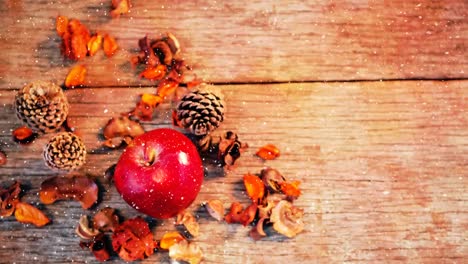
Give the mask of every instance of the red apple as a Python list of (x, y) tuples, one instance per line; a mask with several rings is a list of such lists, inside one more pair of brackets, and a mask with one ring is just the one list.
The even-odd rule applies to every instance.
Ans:
[(184, 134), (172, 129), (162, 128), (147, 132), (135, 138), (124, 150), (116, 166), (114, 174), (115, 185), (118, 191), (126, 202), (139, 211), (152, 217), (164, 219), (172, 217), (189, 206), (194, 201), (200, 190), (204, 176), (203, 166), (195, 145)]

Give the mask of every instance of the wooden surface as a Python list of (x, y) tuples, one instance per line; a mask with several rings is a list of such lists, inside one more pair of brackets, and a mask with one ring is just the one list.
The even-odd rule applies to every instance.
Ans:
[[(118, 159), (121, 151), (98, 151), (100, 130), (109, 118), (133, 107), (140, 93), (154, 91), (150, 82), (140, 80), (127, 62), (137, 48), (137, 40), (146, 34), (157, 35), (170, 31), (181, 39), (182, 54), (197, 74), (223, 94), (228, 108), (226, 119), (220, 130), (233, 130), (251, 147), (242, 156), (235, 169), (226, 174), (210, 167), (199, 197), (191, 207), (199, 217), (201, 235), (196, 240), (204, 251), (205, 263), (379, 263), (391, 262), (418, 263), (464, 263), (468, 257), (468, 133), (467, 102), (468, 92), (466, 47), (468, 28), (466, 1), (277, 1), (269, 3), (252, 1), (226, 3), (207, 1), (135, 1), (131, 13), (114, 21), (107, 16), (110, 1), (20, 1), (4, 0), (0, 5), (0, 147), (8, 155), (8, 163), (0, 168), (0, 181), (22, 180), (29, 189), (23, 199), (40, 207), (54, 222), (43, 228), (20, 224), (12, 218), (0, 219), (0, 263), (52, 262), (57, 263), (95, 263), (92, 253), (80, 249), (74, 230), (80, 216), (107, 206), (117, 207), (125, 218), (139, 215), (122, 201), (114, 187), (103, 179), (103, 172)], [(38, 191), (42, 180), (59, 173), (47, 169), (40, 154), (49, 136), (40, 137), (31, 145), (20, 145), (12, 141), (11, 131), (22, 124), (14, 115), (13, 98), (18, 88), (32, 80), (41, 79), (62, 83), (72, 63), (62, 60), (59, 50), (59, 39), (54, 30), (54, 18), (59, 14), (80, 18), (90, 29), (108, 32), (117, 37), (121, 49), (115, 57), (107, 60), (102, 53), (84, 61), (89, 71), (86, 88), (65, 91), (71, 104), (70, 120), (78, 129), (91, 152), (86, 165), (80, 172), (96, 177), (101, 184), (102, 199), (96, 209), (85, 211), (75, 202), (61, 202), (46, 206), (39, 203)], [(247, 204), (241, 181), (242, 174), (259, 171), (266, 166), (277, 168), (288, 178), (302, 181), (303, 194), (295, 203), (305, 209), (306, 230), (291, 240), (276, 236), (255, 243), (248, 236), (249, 228), (213, 221), (199, 208), (200, 202), (216, 198), (228, 203), (237, 200)], [(175, 104), (165, 101), (153, 121), (144, 123), (145, 129), (171, 126), (170, 113)], [(256, 149), (265, 143), (273, 143), (281, 149), (282, 157), (264, 163), (254, 156)], [(173, 227), (172, 220), (151, 220), (151, 227), (157, 239)], [(170, 263), (167, 253), (157, 253), (143, 263)], [(111, 263), (122, 262), (114, 258)]]

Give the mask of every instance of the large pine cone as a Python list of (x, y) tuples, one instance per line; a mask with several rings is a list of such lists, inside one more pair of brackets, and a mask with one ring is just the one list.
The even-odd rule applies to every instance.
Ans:
[(205, 91), (194, 91), (184, 96), (181, 100), (177, 107), (177, 119), (182, 127), (190, 129), (191, 133), (197, 136), (205, 136), (217, 128), (224, 119), (225, 108), (221, 99), (213, 93)]
[(86, 157), (86, 150), (85, 146), (83, 142), (79, 137), (72, 133), (68, 132), (61, 132), (52, 138), (46, 146), (43, 153), (43, 156), (47, 166), (51, 168), (65, 170), (72, 170), (76, 169), (80, 167), (85, 163)]
[(17, 116), (30, 128), (37, 133), (47, 133), (56, 131), (63, 123), (67, 117), (69, 109), (69, 105), (64, 93), (60, 87), (50, 82), (42, 81), (35, 81), (22, 88), (15, 97), (15, 107)]

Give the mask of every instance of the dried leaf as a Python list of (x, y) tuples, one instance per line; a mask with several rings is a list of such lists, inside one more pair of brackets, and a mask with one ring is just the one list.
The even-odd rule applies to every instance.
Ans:
[(157, 244), (153, 239), (153, 235), (150, 230), (147, 222), (140, 217), (128, 220), (117, 226), (112, 236), (112, 244), (113, 248), (123, 260), (128, 261), (142, 260), (147, 257), (153, 254)]
[(243, 181), (248, 195), (251, 200), (255, 203), (259, 203), (263, 198), (265, 194), (265, 187), (263, 181), (257, 176), (249, 173), (249, 174), (244, 175)]
[(11, 216), (13, 213), (15, 209), (16, 205), (19, 201), (19, 196), (21, 192), (21, 187), (20, 182), (16, 181), (15, 182), (6, 188), (0, 188), (0, 217), (4, 217)]
[(70, 88), (74, 88), (85, 84), (85, 78), (87, 71), (87, 70), (84, 65), (75, 65), (69, 72), (65, 80), (65, 87)]
[(91, 37), (87, 44), (88, 54), (90, 56), (94, 56), (101, 47), (103, 42), (103, 38), (101, 34), (97, 33)]
[(124, 137), (128, 136), (132, 138), (141, 135), (145, 132), (141, 124), (137, 122), (132, 120), (125, 116), (121, 116), (117, 118), (111, 118), (106, 125), (103, 130), (103, 134), (104, 138), (109, 139), (120, 137)]
[(88, 240), (92, 239), (100, 233), (99, 230), (95, 229), (90, 225), (88, 217), (86, 215), (82, 215), (76, 228), (75, 227), (75, 232), (80, 238)]
[(142, 78), (145, 78), (149, 80), (155, 81), (163, 79), (167, 72), (167, 68), (165, 65), (161, 64), (160, 64), (156, 66), (150, 66), (146, 68), (143, 72), (141, 72), (139, 76)]
[(34, 225), (38, 227), (42, 227), (50, 222), (50, 219), (41, 211), (35, 207), (27, 203), (19, 202), (16, 205), (15, 214), (14, 212), (15, 217), (19, 222), (24, 223), (29, 223)]
[(94, 205), (97, 201), (98, 195), (98, 187), (95, 182), (91, 179), (87, 177), (76, 176), (70, 177), (65, 177), (55, 176), (44, 181), (41, 185), (41, 189), (39, 194), (41, 202), (45, 204), (51, 204), (58, 200), (68, 200), (72, 199), (80, 202), (82, 208), (87, 209)]
[(68, 32), (68, 22), (69, 22), (67, 17), (63, 16), (57, 16), (56, 21), (56, 30), (57, 34), (61, 37), (66, 33)]
[(107, 57), (110, 57), (114, 55), (118, 49), (118, 46), (116, 41), (115, 38), (107, 34), (106, 34), (103, 39), (103, 50)]
[(93, 218), (93, 227), (98, 230), (102, 232), (106, 232), (111, 231), (112, 233), (119, 224), (119, 218), (117, 214), (116, 213), (115, 209), (108, 207), (102, 209), (95, 214)]
[(179, 232), (175, 231), (169, 231), (171, 232), (166, 232), (163, 236), (159, 244), (159, 247), (162, 249), (167, 250), (172, 246), (177, 243), (185, 239)]
[(169, 248), (169, 255), (171, 259), (178, 261), (185, 261), (191, 264), (196, 264), (200, 263), (203, 258), (203, 254), (199, 246), (194, 243), (190, 243), (186, 240), (182, 240), (180, 241)]
[(105, 236), (101, 233), (100, 232), (97, 236), (93, 237), (91, 241), (81, 242), (80, 243), (80, 247), (83, 248), (87, 248), (92, 251), (92, 252), (97, 260), (102, 262), (110, 259), (110, 254), (107, 249)]
[(183, 225), (188, 233), (193, 236), (195, 237), (199, 235), (199, 225), (194, 216), (189, 212), (185, 211), (178, 214), (177, 217), (176, 221), (176, 225)]
[(209, 214), (211, 216), (217, 220), (220, 221), (223, 219), (224, 213), (224, 205), (222, 201), (218, 200), (211, 200), (204, 204), (205, 208)]
[(301, 181), (293, 181), (291, 182), (284, 182), (280, 183), (280, 188), (282, 193), (293, 199), (294, 199), (298, 198), (301, 194), (301, 192), (299, 188), (300, 182)]
[(117, 18), (124, 14), (128, 13), (131, 7), (130, 0), (112, 0), (112, 8), (113, 8), (110, 12), (110, 13), (113, 18)]
[(273, 229), (279, 233), (291, 238), (295, 236), (299, 233), (304, 229), (303, 215), (304, 215), (303, 209), (300, 209), (294, 206), (288, 201), (282, 199), (272, 210), (270, 220), (273, 224)]
[(6, 164), (7, 162), (7, 158), (6, 154), (2, 151), (0, 149), (0, 166), (2, 166)]
[(277, 158), (280, 156), (280, 152), (278, 148), (274, 145), (272, 144), (269, 144), (262, 146), (256, 153), (257, 156), (265, 160), (272, 160)]
[(22, 144), (26, 144), (31, 142), (36, 138), (37, 134), (36, 134), (29, 128), (25, 126), (23, 126), (18, 128), (13, 131), (13, 137), (15, 141)]

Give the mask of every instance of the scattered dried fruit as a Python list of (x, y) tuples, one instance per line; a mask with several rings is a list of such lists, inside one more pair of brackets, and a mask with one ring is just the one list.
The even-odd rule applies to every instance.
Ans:
[(278, 148), (275, 145), (271, 144), (267, 144), (260, 148), (256, 153), (257, 156), (265, 160), (272, 160), (277, 158), (280, 156), (280, 152)]
[(158, 83), (157, 92), (157, 96), (161, 98), (164, 98), (175, 93), (176, 90), (179, 86), (179, 82), (176, 81), (172, 79), (164, 79)]
[(259, 240), (263, 237), (266, 237), (267, 235), (264, 230), (264, 222), (269, 218), (263, 217), (258, 220), (257, 224), (253, 227), (252, 228), (249, 234), (251, 238), (255, 240)]
[(172, 246), (177, 243), (185, 239), (179, 232), (175, 231), (169, 231), (171, 232), (166, 232), (163, 236), (159, 244), (159, 247), (162, 249), (167, 250)]
[(285, 180), (285, 179), (278, 170), (271, 168), (266, 168), (261, 171), (261, 174), (262, 180), (264, 184), (270, 191), (275, 192), (280, 192), (281, 188), (280, 184), (286, 181)]
[(103, 144), (108, 147), (115, 148), (121, 146), (124, 141), (128, 145), (134, 137), (141, 135), (145, 132), (143, 128), (140, 123), (136, 122), (125, 116), (121, 116), (117, 118), (111, 118), (106, 125), (103, 130), (103, 135), (106, 140)]
[(162, 80), (165, 76), (167, 72), (167, 67), (165, 66), (166, 65), (160, 64), (156, 66), (150, 66), (146, 68), (143, 72), (141, 72), (139, 76), (142, 78), (145, 78), (149, 80), (155, 81)]
[(303, 231), (304, 227), (303, 217), (304, 213), (303, 210), (296, 207), (290, 202), (285, 200), (281, 200), (272, 210), (270, 220), (273, 224), (273, 227), (275, 231), (288, 237), (291, 238), (295, 236), (299, 233)]
[(113, 18), (117, 18), (124, 14), (128, 13), (131, 7), (130, 0), (112, 0), (112, 9), (110, 12), (110, 13)]
[(228, 223), (239, 223), (245, 226), (249, 224), (254, 220), (256, 214), (257, 208), (257, 204), (253, 203), (244, 210), (242, 205), (238, 202), (233, 202), (231, 205), (230, 211), (225, 217), (225, 221)]
[(6, 164), (7, 162), (7, 158), (6, 154), (2, 151), (0, 149), (0, 166), (2, 166)]
[(195, 237), (199, 235), (199, 225), (194, 216), (189, 212), (185, 211), (178, 214), (177, 213), (176, 225), (182, 225), (184, 226), (186, 230), (190, 235)]
[(107, 34), (106, 34), (103, 39), (103, 50), (107, 57), (110, 57), (114, 55), (118, 49), (118, 46), (116, 41), (115, 38)]
[(94, 229), (96, 229), (102, 232), (109, 232), (110, 230), (112, 233), (119, 224), (119, 218), (117, 214), (116, 213), (115, 209), (108, 207), (107, 207), (100, 210), (94, 215), (93, 220), (93, 225)]
[(141, 97), (141, 102), (147, 105), (152, 108), (154, 108), (158, 106), (159, 104), (163, 102), (163, 98), (157, 95), (152, 94), (148, 93), (144, 93)]
[(107, 249), (106, 245), (106, 241), (105, 237), (103, 233), (99, 233), (98, 235), (92, 238), (92, 240), (88, 241), (84, 241), (80, 242), (80, 247), (84, 249), (85, 248), (86, 248), (90, 249), (98, 261), (102, 261), (100, 262), (106, 261), (110, 259), (110, 254)]
[(220, 221), (223, 219), (224, 215), (224, 205), (222, 201), (218, 200), (211, 200), (204, 204), (205, 208), (209, 214), (211, 216), (217, 220)]
[(56, 19), (56, 27), (57, 33), (62, 39), (62, 43), (61, 47), (62, 53), (66, 58), (73, 60), (78, 60), (84, 58), (87, 54), (88, 50), (87, 48), (87, 44), (90, 38), (90, 32), (79, 20), (75, 19), (69, 19), (63, 16), (58, 16)]
[(244, 175), (243, 181), (248, 195), (253, 202), (255, 203), (259, 203), (263, 198), (265, 194), (265, 187), (263, 181), (257, 176), (249, 173), (249, 174)]
[(191, 264), (196, 264), (200, 263), (203, 258), (203, 254), (199, 246), (192, 242), (190, 244), (187, 240), (182, 240), (180, 241), (169, 248), (169, 255), (171, 259), (178, 261), (185, 261)]
[(38, 227), (42, 227), (50, 222), (50, 219), (41, 211), (35, 207), (27, 203), (19, 202), (16, 205), (15, 214), (14, 212), (15, 217), (19, 222), (24, 223), (29, 223), (34, 225)]
[(220, 140), (219, 145), (218, 159), (221, 163), (222, 166), (226, 166), (228, 168), (234, 165), (235, 161), (240, 157), (242, 152), (249, 146), (240, 142), (237, 135), (231, 131), (227, 131), (224, 135)]
[(280, 183), (280, 188), (282, 193), (283, 193), (292, 199), (294, 199), (298, 198), (301, 194), (301, 192), (299, 188), (300, 182), (301, 181), (294, 181), (290, 182), (284, 182)]
[(20, 143), (23, 144), (29, 143), (33, 141), (36, 138), (37, 134), (36, 134), (29, 128), (25, 126), (23, 126), (18, 128), (13, 131), (13, 137), (15, 141)]
[(68, 32), (68, 22), (69, 22), (67, 17), (63, 16), (57, 16), (56, 19), (56, 30), (59, 36), (61, 37), (66, 33)]
[(65, 87), (70, 88), (74, 88), (85, 84), (85, 78), (87, 71), (87, 70), (84, 65), (75, 65), (69, 72), (65, 80)]
[(87, 240), (93, 239), (96, 236), (100, 233), (98, 229), (93, 228), (89, 222), (88, 216), (84, 215), (82, 215), (76, 228), (75, 229), (76, 234), (81, 238)]
[(20, 182), (16, 181), (6, 188), (1, 188), (0, 186), (0, 217), (4, 217), (11, 216), (15, 210), (16, 206), (16, 205), (19, 201), (19, 196), (21, 192), (21, 189)]
[(90, 39), (87, 44), (88, 54), (90, 56), (94, 56), (101, 47), (103, 42), (103, 38), (101, 34), (97, 33), (90, 38)]
[(149, 228), (148, 223), (138, 216), (137, 218), (126, 220), (116, 228), (112, 236), (112, 244), (113, 248), (123, 260), (128, 261), (142, 260), (146, 257), (152, 255), (157, 244), (153, 239), (153, 235)]
[(72, 177), (65, 177), (55, 176), (44, 181), (41, 185), (41, 189), (39, 194), (41, 202), (45, 204), (51, 204), (58, 200), (71, 199), (79, 201), (83, 209), (88, 209), (96, 203), (98, 196), (98, 187), (95, 182), (91, 179), (87, 177), (74, 176)]

